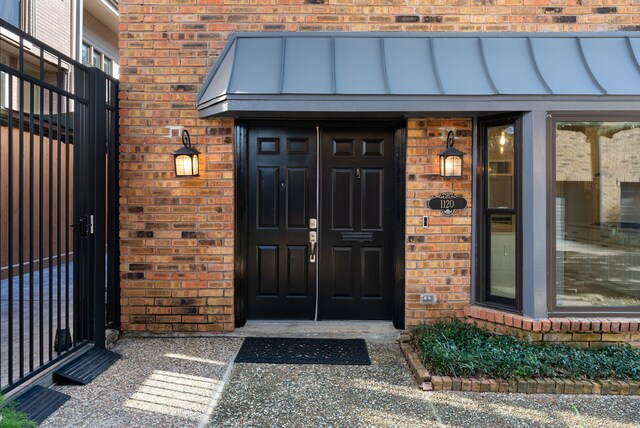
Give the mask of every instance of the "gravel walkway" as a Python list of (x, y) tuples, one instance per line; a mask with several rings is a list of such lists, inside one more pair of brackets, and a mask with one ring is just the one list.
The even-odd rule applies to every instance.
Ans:
[(234, 338), (124, 338), (115, 344), (112, 350), (123, 355), (120, 360), (88, 385), (84, 386), (56, 386), (55, 389), (70, 395), (71, 399), (56, 412), (44, 421), (41, 427), (93, 427), (197, 427), (214, 398), (219, 397), (222, 387), (222, 381), (230, 360), (238, 350), (242, 340)]
[(575, 405), (587, 427), (640, 427), (640, 397), (609, 397), (562, 395), (535, 395), (482, 393), (425, 393), (419, 390), (408, 369), (396, 343), (369, 343), (368, 348), (372, 362), (372, 366), (347, 366), (236, 364), (219, 404), (210, 421), (210, 427), (467, 427), (580, 427), (580, 421), (571, 405)]
[[(597, 396), (454, 393), (424, 393), (417, 388), (396, 343), (367, 342), (372, 366), (235, 364), (231, 373), (227, 364), (239, 348), (242, 338), (123, 338), (112, 348), (124, 357), (89, 385), (82, 387), (55, 387), (73, 397), (63, 407), (45, 421), (43, 427), (191, 427), (206, 426), (221, 427), (446, 427), (581, 427), (573, 406), (578, 409), (586, 427), (640, 427), (640, 397), (601, 397)], [(216, 409), (210, 407), (219, 397)], [(220, 393), (225, 380), (224, 392)]]

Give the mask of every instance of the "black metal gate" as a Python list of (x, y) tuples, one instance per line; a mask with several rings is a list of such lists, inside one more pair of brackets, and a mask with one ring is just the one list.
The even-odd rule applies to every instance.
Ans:
[(105, 328), (117, 328), (119, 323), (118, 248), (118, 177), (117, 104), (118, 82), (96, 68), (89, 68), (0, 20), (0, 195), (0, 390), (11, 389), (91, 341), (98, 347), (105, 347)]

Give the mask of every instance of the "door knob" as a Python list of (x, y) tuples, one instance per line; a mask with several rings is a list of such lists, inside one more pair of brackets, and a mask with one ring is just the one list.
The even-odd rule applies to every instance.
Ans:
[(310, 263), (314, 263), (316, 262), (316, 258), (317, 236), (317, 232), (315, 231), (311, 231), (309, 232), (310, 252), (310, 260), (309, 258)]

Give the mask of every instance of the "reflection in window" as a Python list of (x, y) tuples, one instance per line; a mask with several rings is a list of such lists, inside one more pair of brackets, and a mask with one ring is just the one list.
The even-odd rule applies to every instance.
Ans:
[(488, 184), (489, 208), (514, 208), (514, 125), (489, 127), (488, 130), (488, 167), (489, 179)]
[(487, 127), (485, 137), (485, 173), (486, 193), (484, 199), (483, 208), (486, 236), (485, 248), (486, 272), (484, 301), (490, 302), (516, 309), (518, 294), (517, 259), (517, 205), (516, 182), (517, 172), (515, 163), (516, 155), (516, 150), (515, 122), (509, 122)]
[(90, 54), (91, 50), (90, 46), (85, 43), (82, 44), (81, 56), (81, 60), (82, 64), (90, 66)]
[(640, 150), (640, 122), (556, 122), (556, 201), (555, 205), (556, 225), (556, 292), (557, 306), (640, 306), (640, 158), (637, 154)]
[(106, 74), (111, 75), (113, 75), (113, 64), (112, 60), (105, 56), (104, 58), (103, 65), (103, 70)]
[(16, 27), (20, 27), (20, 0), (2, 0), (2, 4), (0, 8), (0, 19), (6, 21), (12, 25)]
[(0, 72), (0, 108), (7, 108), (9, 103), (8, 102), (9, 82), (7, 73)]
[(490, 266), (489, 279), (490, 277), (489, 292), (490, 295), (509, 299), (516, 299), (516, 215), (494, 215), (491, 216), (490, 227)]
[(101, 53), (94, 48), (92, 54), (92, 64), (90, 64), (94, 67), (101, 68)]

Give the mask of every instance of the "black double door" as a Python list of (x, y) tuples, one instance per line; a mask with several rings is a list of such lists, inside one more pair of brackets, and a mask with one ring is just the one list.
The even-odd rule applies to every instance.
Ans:
[(247, 257), (248, 317), (252, 319), (351, 319), (390, 320), (392, 316), (393, 292), (393, 223), (395, 208), (393, 172), (393, 130), (366, 131), (307, 127), (253, 127), (247, 129)]

